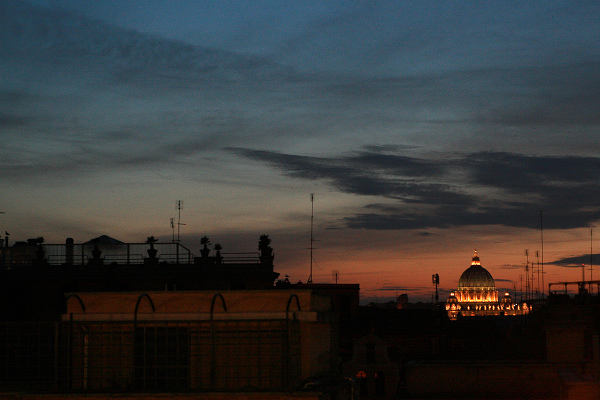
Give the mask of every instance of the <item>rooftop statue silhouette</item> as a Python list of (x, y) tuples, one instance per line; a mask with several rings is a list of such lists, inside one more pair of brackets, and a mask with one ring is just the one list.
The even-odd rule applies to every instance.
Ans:
[(147, 250), (148, 255), (150, 259), (155, 259), (157, 254), (157, 250), (154, 247), (154, 242), (155, 244), (158, 240), (153, 236), (151, 236), (147, 238), (146, 243), (149, 244), (150, 244), (150, 249)]
[(200, 244), (203, 246), (200, 250), (201, 255), (203, 258), (207, 258), (209, 256), (210, 250), (208, 247), (211, 243), (209, 238), (207, 236), (203, 236), (200, 240)]
[(274, 259), (273, 248), (270, 246), (271, 240), (268, 235), (264, 234), (259, 237), (258, 249), (260, 252), (260, 257), (261, 263), (268, 264), (272, 264)]

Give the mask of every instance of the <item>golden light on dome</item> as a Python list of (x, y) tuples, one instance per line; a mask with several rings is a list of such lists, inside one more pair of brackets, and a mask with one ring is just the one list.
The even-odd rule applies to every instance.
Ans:
[(480, 262), (480, 260), (477, 254), (477, 250), (475, 250), (471, 265), (481, 265)]
[(446, 303), (449, 317), (454, 320), (459, 315), (479, 316), (488, 315), (516, 315), (529, 312), (532, 308), (525, 304), (520, 311), (518, 304), (514, 304), (512, 297), (506, 291), (503, 298), (499, 300), (499, 292), (496, 288), (494, 280), (491, 274), (482, 266), (476, 249), (472, 259), (471, 265), (464, 271), (460, 277), (457, 290), (452, 292)]

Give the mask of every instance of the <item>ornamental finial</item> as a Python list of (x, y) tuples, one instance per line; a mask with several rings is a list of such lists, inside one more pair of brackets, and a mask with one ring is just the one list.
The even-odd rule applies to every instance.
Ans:
[(480, 260), (477, 254), (477, 250), (475, 250), (474, 255), (472, 259), (472, 264), (470, 265), (480, 265)]

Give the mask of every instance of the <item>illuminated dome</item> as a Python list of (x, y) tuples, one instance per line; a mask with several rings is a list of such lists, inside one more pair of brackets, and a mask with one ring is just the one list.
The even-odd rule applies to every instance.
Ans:
[(455, 321), (458, 317), (473, 316), (492, 316), (517, 315), (528, 314), (530, 311), (526, 304), (522, 306), (517, 305), (507, 291), (500, 300), (498, 294), (493, 277), (486, 269), (482, 267), (476, 250), (475, 252), (470, 267), (464, 271), (460, 277), (457, 290), (451, 293), (446, 302), (446, 310), (450, 319)]
[(500, 302), (502, 306), (507, 307), (511, 307), (513, 303), (513, 300), (509, 293), (507, 292), (501, 300)]
[(486, 269), (481, 266), (476, 250), (470, 267), (464, 271), (460, 278), (457, 290), (455, 294), (459, 303), (469, 303), (473, 302), (480, 303), (494, 303), (498, 302), (498, 293), (495, 287), (494, 281), (490, 273)]
[[(449, 297), (447, 301), (447, 304), (450, 305), (455, 304), (453, 305), (458, 305), (458, 299), (456, 297), (454, 292), (452, 292)], [(460, 309), (460, 306), (459, 307)]]
[(481, 290), (485, 289), (490, 290), (495, 290), (495, 284), (492, 276), (486, 269), (481, 266), (479, 257), (477, 255), (477, 251), (475, 251), (471, 265), (468, 269), (464, 271), (459, 280), (458, 286), (458, 290)]

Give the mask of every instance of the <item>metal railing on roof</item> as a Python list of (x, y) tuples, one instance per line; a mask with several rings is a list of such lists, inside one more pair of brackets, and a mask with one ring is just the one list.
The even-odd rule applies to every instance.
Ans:
[[(126, 243), (122, 244), (43, 244), (42, 246), (26, 244), (1, 249), (0, 262), (7, 268), (23, 265), (30, 265), (40, 261), (50, 265), (85, 265), (95, 261), (108, 265), (113, 263), (122, 264), (143, 264), (149, 257), (147, 251), (150, 247), (145, 243)], [(176, 264), (194, 264), (194, 254), (187, 248), (179, 243), (155, 243), (154, 247), (157, 251), (156, 259), (161, 263)], [(96, 248), (101, 252), (95, 257), (94, 252)]]
[[(124, 243), (122, 244), (44, 244), (40, 245), (24, 244), (6, 248), (0, 248), (0, 269), (15, 269), (23, 267), (30, 267), (35, 265), (68, 266), (104, 265), (108, 266), (112, 264), (123, 265), (143, 265), (149, 261), (157, 264), (178, 265), (192, 265), (197, 263), (204, 264), (204, 261), (195, 256), (189, 249), (179, 243), (155, 243), (153, 246), (156, 251), (154, 259), (148, 253), (150, 246), (145, 243)], [(261, 260), (258, 252), (229, 252), (221, 254), (217, 261), (216, 252), (206, 259), (207, 264), (260, 264)]]

